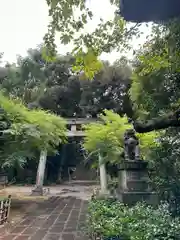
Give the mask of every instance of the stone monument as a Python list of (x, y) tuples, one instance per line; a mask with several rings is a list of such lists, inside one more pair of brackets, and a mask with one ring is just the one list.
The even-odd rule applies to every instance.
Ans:
[(140, 159), (139, 142), (139, 140), (135, 134), (135, 132), (133, 129), (129, 129), (125, 132), (124, 137), (124, 160), (120, 163), (118, 167), (119, 169), (119, 176), (117, 194), (117, 198), (122, 202), (129, 205), (132, 205), (138, 202), (143, 201), (147, 202), (148, 204), (157, 205), (158, 203), (158, 198), (156, 193), (151, 191), (148, 183), (149, 181), (148, 172), (147, 168), (148, 164), (146, 161)]

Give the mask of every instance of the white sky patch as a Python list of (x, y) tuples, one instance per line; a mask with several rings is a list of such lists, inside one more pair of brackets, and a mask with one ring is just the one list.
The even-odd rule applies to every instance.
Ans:
[[(1, 31), (0, 44), (0, 52), (4, 52), (4, 61), (12, 62), (16, 62), (16, 56), (19, 55), (26, 56), (28, 48), (35, 48), (39, 44), (43, 42), (43, 37), (47, 30), (48, 20), (48, 8), (45, 0), (0, 0), (0, 27)], [(88, 4), (94, 13), (93, 20), (88, 23), (86, 27), (86, 31), (93, 31), (99, 22), (99, 19), (102, 18), (106, 20), (111, 20), (114, 14), (115, 8), (110, 5), (109, 0), (89, 0)], [(65, 46), (59, 44), (58, 36), (57, 34), (56, 42), (58, 45), (58, 50), (60, 54), (64, 54), (71, 51), (72, 45)], [(106, 59), (112, 62), (116, 59), (120, 57), (118, 53), (114, 52), (109, 54), (103, 54), (101, 59)], [(136, 40), (133, 41), (133, 48), (137, 48), (138, 44), (144, 42), (145, 37), (141, 37), (138, 41)], [(143, 27), (142, 30), (146, 35), (148, 31), (146, 27)], [(130, 51), (129, 56), (132, 54)]]
[(28, 48), (34, 48), (38, 44), (42, 43), (42, 39), (47, 29), (48, 19), (48, 11), (47, 6), (45, 0), (0, 0), (0, 27), (1, 31), (0, 44), (0, 51), (4, 53), (4, 59), (11, 62), (16, 61), (16, 55), (19, 54), (25, 56)]

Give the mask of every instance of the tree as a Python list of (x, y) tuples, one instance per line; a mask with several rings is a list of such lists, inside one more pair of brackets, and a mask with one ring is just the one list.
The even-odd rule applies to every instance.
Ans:
[[(142, 132), (171, 127), (177, 127), (180, 125), (179, 116), (179, 90), (178, 92), (179, 84), (179, 35), (180, 31), (178, 22), (174, 22), (164, 25), (159, 25), (154, 27), (154, 38), (148, 41), (138, 54), (133, 78), (133, 82), (131, 90), (131, 97), (134, 107), (136, 113), (133, 117), (135, 122), (134, 127), (135, 125), (136, 130)], [(147, 122), (139, 124), (136, 122), (138, 117)], [(137, 108), (139, 112), (136, 112)]]
[[(132, 128), (132, 125), (128, 123), (128, 119), (125, 117), (121, 117), (117, 114), (109, 110), (105, 110), (103, 114), (100, 115), (101, 122), (97, 123), (92, 123), (86, 126), (85, 127), (85, 136), (83, 146), (87, 153), (87, 160), (91, 159), (90, 163), (94, 162), (96, 167), (98, 162), (97, 160), (100, 153), (104, 161), (110, 165), (116, 164), (124, 158), (122, 154), (124, 150), (124, 141), (123, 139), (126, 129)], [(151, 148), (159, 145), (159, 143), (155, 141), (159, 136), (160, 133), (154, 132), (150, 132), (152, 133), (138, 134), (140, 140), (141, 156), (146, 160), (151, 152)]]
[[(46, 48), (51, 52), (55, 49), (54, 40), (54, 36), (57, 31), (61, 33), (61, 40), (64, 44), (70, 41), (75, 43), (75, 48), (73, 52), (76, 59), (76, 63), (75, 66), (82, 70), (92, 79), (95, 73), (101, 69), (102, 65), (100, 64), (96, 66), (98, 60), (98, 56), (103, 52), (109, 52), (113, 49), (120, 49), (122, 46), (126, 48), (128, 47), (128, 40), (132, 38), (135, 34), (139, 34), (139, 29), (138, 31), (139, 24), (135, 24), (132, 28), (128, 29), (128, 24), (122, 19), (120, 15), (115, 14), (113, 20), (106, 22), (102, 20), (98, 26), (92, 34), (86, 33), (84, 30), (82, 35), (81, 31), (93, 15), (88, 8), (85, 1), (81, 0), (75, 1), (67, 1), (63, 3), (59, 0), (48, 0), (47, 3), (49, 7), (49, 13), (52, 18), (52, 20), (49, 25), (49, 30), (45, 37)], [(178, 21), (174, 20), (167, 23), (158, 24), (157, 29), (155, 25), (154, 35), (151, 41), (149, 42), (145, 52), (141, 56), (141, 60), (145, 65), (143, 72), (148, 69), (152, 71), (162, 68), (166, 71), (167, 77), (169, 73), (169, 69), (174, 69), (174, 72), (179, 69), (179, 60), (178, 62), (179, 54), (179, 26)], [(161, 116), (157, 116), (145, 121), (138, 116), (138, 111), (137, 113), (134, 100), (129, 102), (129, 106), (131, 105), (132, 112), (131, 110), (130, 118), (132, 118), (134, 127), (138, 133), (148, 132), (153, 130), (164, 129), (170, 127), (176, 127), (180, 126), (180, 122), (179, 117), (180, 111), (178, 107)], [(77, 19), (75, 16), (75, 12), (79, 7), (82, 11), (81, 15)], [(153, 52), (154, 48), (151, 47), (156, 41), (156, 45), (160, 44), (160, 48)], [(115, 7), (119, 6), (119, 1), (110, 1)], [(134, 85), (138, 88), (140, 75), (134, 77), (138, 79)], [(133, 100), (135, 96), (134, 87), (131, 92), (131, 97)], [(109, 30), (110, 27), (113, 30)]]
[(3, 110), (1, 113), (1, 163), (6, 165), (10, 165), (18, 158), (23, 160), (27, 157), (33, 157), (36, 150), (40, 150), (45, 149), (50, 152), (56, 152), (56, 148), (65, 141), (66, 137), (66, 124), (64, 120), (58, 116), (52, 114), (41, 110), (30, 110), (25, 107), (22, 103), (14, 100), (9, 99), (1, 93), (0, 96), (0, 106)]
[(123, 62), (121, 58), (119, 61), (111, 65), (107, 62), (103, 62), (103, 67), (101, 71), (97, 74), (95, 76), (93, 81), (86, 80), (82, 80), (82, 96), (80, 104), (83, 110), (94, 117), (95, 117), (99, 114), (101, 114), (104, 109), (113, 110), (121, 115), (122, 115), (127, 111), (129, 111), (126, 101), (128, 91), (131, 84), (130, 75), (131, 77), (131, 68), (129, 67), (127, 62)]
[[(179, 81), (180, 77), (179, 68), (179, 44), (180, 30), (178, 21), (173, 21), (167, 24), (154, 26), (154, 31), (153, 38), (146, 43), (138, 53), (134, 63), (134, 72), (131, 91), (131, 98), (134, 104), (135, 112), (138, 112), (137, 117), (144, 120), (143, 131), (153, 129), (165, 128), (159, 139), (160, 145), (152, 149), (149, 160), (152, 170), (150, 173), (152, 184), (163, 200), (168, 200), (171, 204), (174, 213), (179, 213), (180, 180), (179, 175), (180, 170), (179, 163), (179, 117)], [(148, 122), (152, 123), (148, 128)]]
[[(98, 59), (102, 52), (109, 52), (113, 49), (120, 50), (125, 47), (128, 47), (128, 41), (138, 30), (139, 24), (135, 24), (130, 30), (126, 23), (116, 11), (112, 20), (107, 20), (99, 19), (99, 23), (95, 29), (92, 33), (85, 31), (85, 25), (93, 19), (93, 15), (92, 11), (88, 7), (88, 3), (84, 0), (78, 0), (74, 1), (68, 0), (64, 2), (60, 0), (46, 0), (49, 7), (49, 14), (51, 18), (48, 28), (48, 33), (44, 36), (45, 44), (45, 51), (46, 56), (56, 56), (55, 36), (56, 32), (60, 32), (60, 40), (62, 44), (67, 44), (70, 42), (74, 44), (73, 55), (76, 59), (76, 63), (74, 65), (74, 69), (79, 71), (83, 71), (88, 77), (93, 78), (95, 73), (99, 71), (102, 67), (101, 63)], [(110, 0), (109, 4), (113, 6), (115, 10), (119, 10), (119, 1), (115, 0)]]
[(131, 70), (126, 59), (121, 59), (111, 66), (108, 62), (102, 62), (103, 66), (100, 72), (96, 74), (92, 82), (83, 75), (79, 76), (73, 72), (74, 58), (70, 55), (62, 56), (58, 56), (54, 62), (50, 63), (43, 63), (41, 49), (32, 49), (28, 51), (28, 55), (24, 58), (18, 56), (17, 67), (10, 65), (5, 68), (7, 75), (3, 80), (1, 84), (1, 88), (4, 89), (5, 93), (15, 98), (20, 98), (24, 103), (30, 107), (39, 107), (46, 110), (49, 110), (63, 117), (83, 117), (90, 116), (95, 117), (102, 112), (103, 109), (112, 109), (122, 115), (124, 112), (129, 111), (125, 102), (127, 97), (127, 93), (131, 83), (130, 77), (131, 75)]
[(125, 107), (124, 102), (129, 88), (131, 83), (130, 79), (131, 71), (127, 61), (122, 61), (121, 59), (112, 66), (107, 62), (102, 62), (103, 66), (100, 72), (94, 76), (94, 81), (90, 81), (83, 75), (79, 76), (74, 73), (73, 70), (74, 59), (70, 56), (65, 56), (57, 57), (56, 61), (50, 64), (45, 67), (46, 81), (45, 91), (43, 95), (39, 98), (39, 103), (42, 108), (51, 110), (60, 115), (64, 117), (85, 117), (88, 115), (95, 117), (105, 108), (109, 109), (113, 109), (117, 112), (121, 114), (125, 111)]
[(3, 70), (6, 71), (6, 75), (4, 77), (1, 81), (1, 87), (7, 95), (11, 95), (11, 97), (18, 98), (19, 98), (26, 104), (36, 101), (41, 96), (44, 91), (45, 85), (45, 77), (42, 64), (41, 64), (39, 59), (39, 61), (37, 61), (37, 53), (40, 53), (39, 52), (32, 49), (28, 51), (28, 56), (24, 58), (23, 59), (20, 55), (17, 59), (17, 64), (9, 64), (4, 67)]
[(71, 55), (63, 56), (58, 56), (54, 62), (50, 63), (43, 63), (41, 49), (30, 49), (26, 58), (18, 57), (17, 67), (10, 65), (6, 67), (8, 73), (1, 86), (7, 95), (9, 95), (14, 99), (20, 98), (26, 106), (31, 108), (35, 107), (39, 107), (48, 111), (49, 110), (54, 113), (63, 117), (84, 117), (91, 116), (95, 117), (102, 112), (103, 108), (112, 109), (122, 115), (125, 111), (124, 101), (126, 94), (131, 82), (129, 78), (131, 74), (131, 70), (128, 66), (127, 62), (124, 59), (120, 60), (111, 66), (108, 62), (104, 62), (102, 70), (95, 76), (94, 81), (90, 81), (83, 76), (84, 80), (81, 80), (78, 75), (73, 72), (72, 68), (74, 59)]

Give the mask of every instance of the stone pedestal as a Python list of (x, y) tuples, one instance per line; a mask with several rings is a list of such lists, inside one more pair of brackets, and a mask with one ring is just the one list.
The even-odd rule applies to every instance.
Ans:
[(147, 168), (148, 163), (142, 160), (136, 161), (131, 161), (127, 160), (129, 161), (125, 161), (119, 165), (119, 180), (117, 192), (117, 198), (122, 202), (129, 205), (132, 205), (138, 202), (144, 201), (152, 205), (157, 205), (158, 203), (158, 198), (156, 193), (151, 191), (148, 184), (149, 180)]
[(37, 187), (39, 186), (35, 187), (35, 189), (33, 189), (31, 195), (34, 196), (43, 196), (43, 188), (41, 187)]

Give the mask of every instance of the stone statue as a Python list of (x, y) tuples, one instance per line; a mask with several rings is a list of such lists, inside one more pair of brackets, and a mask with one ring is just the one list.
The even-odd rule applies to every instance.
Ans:
[(139, 143), (139, 141), (136, 135), (135, 136), (135, 131), (133, 129), (130, 129), (126, 130), (126, 131), (124, 135), (124, 154), (125, 160), (140, 160)]

